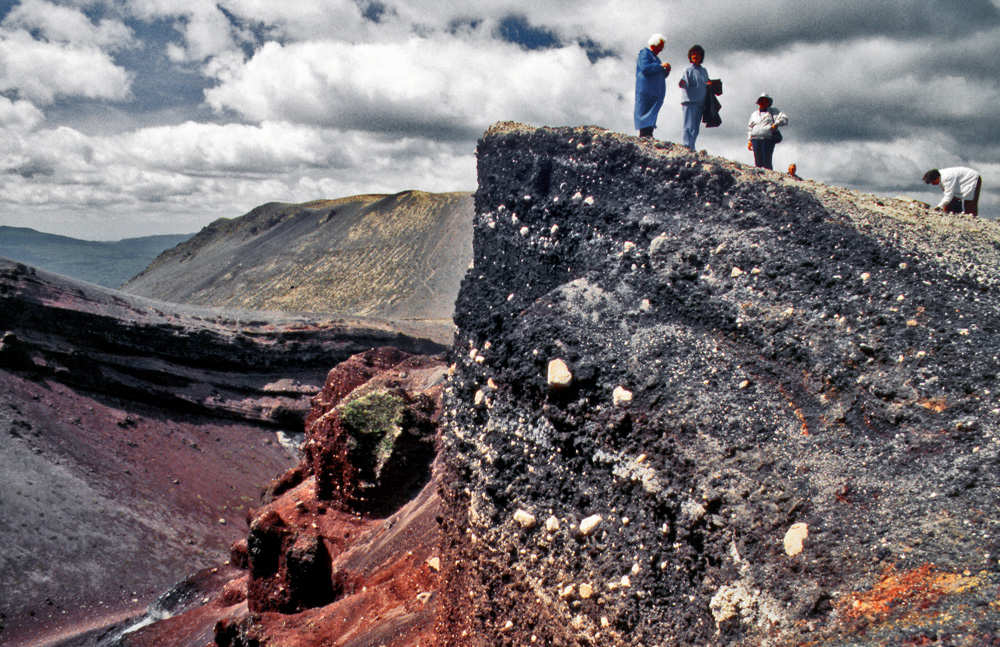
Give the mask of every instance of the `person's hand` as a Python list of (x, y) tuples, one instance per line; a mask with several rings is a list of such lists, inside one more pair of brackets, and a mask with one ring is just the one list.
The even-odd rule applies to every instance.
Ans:
[(772, 131), (777, 130), (778, 126), (776, 124), (772, 124), (771, 127)]
[(753, 150), (752, 141), (748, 140), (747, 149), (752, 151)]
[(671, 68), (670, 64), (667, 62), (665, 62), (661, 64), (662, 68), (668, 73), (670, 72)]
[(685, 88), (686, 86), (686, 81), (683, 79), (681, 79), (678, 85), (681, 88)]

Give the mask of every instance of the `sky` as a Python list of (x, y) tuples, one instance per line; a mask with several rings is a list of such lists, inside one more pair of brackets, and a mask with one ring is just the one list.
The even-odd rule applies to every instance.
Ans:
[(1000, 0), (467, 0), (461, 3), (415, 0), (0, 0), (0, 224), (95, 240), (197, 231), (217, 218), (234, 218), (265, 202), (298, 202), (368, 193), (476, 190), (475, 142), (492, 123), (509, 119), (537, 126), (597, 126), (633, 135), (635, 58), (654, 31), (667, 37), (661, 58), (674, 66), (654, 137), (676, 142), (681, 140), (680, 77), (689, 46), (702, 44), (709, 75), (723, 80), (722, 127), (702, 131), (697, 148), (752, 165), (745, 129), (757, 95), (766, 90), (789, 119), (775, 153), (776, 170), (795, 162), (802, 177), (890, 197), (907, 196), (936, 204), (941, 192), (919, 179), (930, 167), (969, 166), (983, 174), (982, 216), (1000, 217)]

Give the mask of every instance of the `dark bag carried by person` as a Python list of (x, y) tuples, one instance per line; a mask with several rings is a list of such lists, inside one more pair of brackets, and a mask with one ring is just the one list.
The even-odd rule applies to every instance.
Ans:
[(705, 107), (703, 111), (702, 121), (708, 128), (712, 128), (720, 126), (722, 122), (719, 112), (722, 106), (714, 94), (709, 94), (706, 99)]
[(783, 139), (780, 129), (776, 128), (773, 131), (772, 141), (775, 143), (780, 143)]

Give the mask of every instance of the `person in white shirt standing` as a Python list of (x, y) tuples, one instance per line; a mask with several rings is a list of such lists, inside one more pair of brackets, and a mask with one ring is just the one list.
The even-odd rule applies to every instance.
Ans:
[(756, 101), (757, 109), (751, 114), (748, 124), (748, 149), (754, 152), (755, 166), (769, 169), (773, 169), (773, 151), (776, 143), (781, 140), (777, 138), (779, 126), (787, 125), (788, 119), (784, 113), (771, 107), (773, 101), (769, 94), (763, 92)]
[(974, 216), (978, 216), (978, 204), (982, 183), (981, 175), (971, 168), (963, 167), (951, 167), (939, 170), (932, 169), (923, 174), (923, 180), (926, 184), (935, 185), (940, 185), (944, 193), (943, 197), (936, 209), (956, 213), (962, 212)]

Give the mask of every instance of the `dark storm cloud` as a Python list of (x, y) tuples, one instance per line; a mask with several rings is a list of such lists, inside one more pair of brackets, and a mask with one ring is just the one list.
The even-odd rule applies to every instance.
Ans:
[(700, 21), (695, 16), (686, 21), (683, 28), (673, 31), (689, 34), (688, 39), (696, 40), (706, 47), (722, 53), (734, 51), (771, 52), (799, 43), (842, 42), (875, 37), (914, 40), (931, 37), (966, 38), (973, 33), (993, 29), (1000, 25), (1000, 10), (991, 0), (970, 0), (963, 2), (940, 0), (917, 2), (910, 0), (842, 0), (834, 2), (806, 2), (795, 0), (742, 2), (735, 6), (727, 0), (714, 0), (699, 7), (706, 14), (713, 14), (713, 20)]

